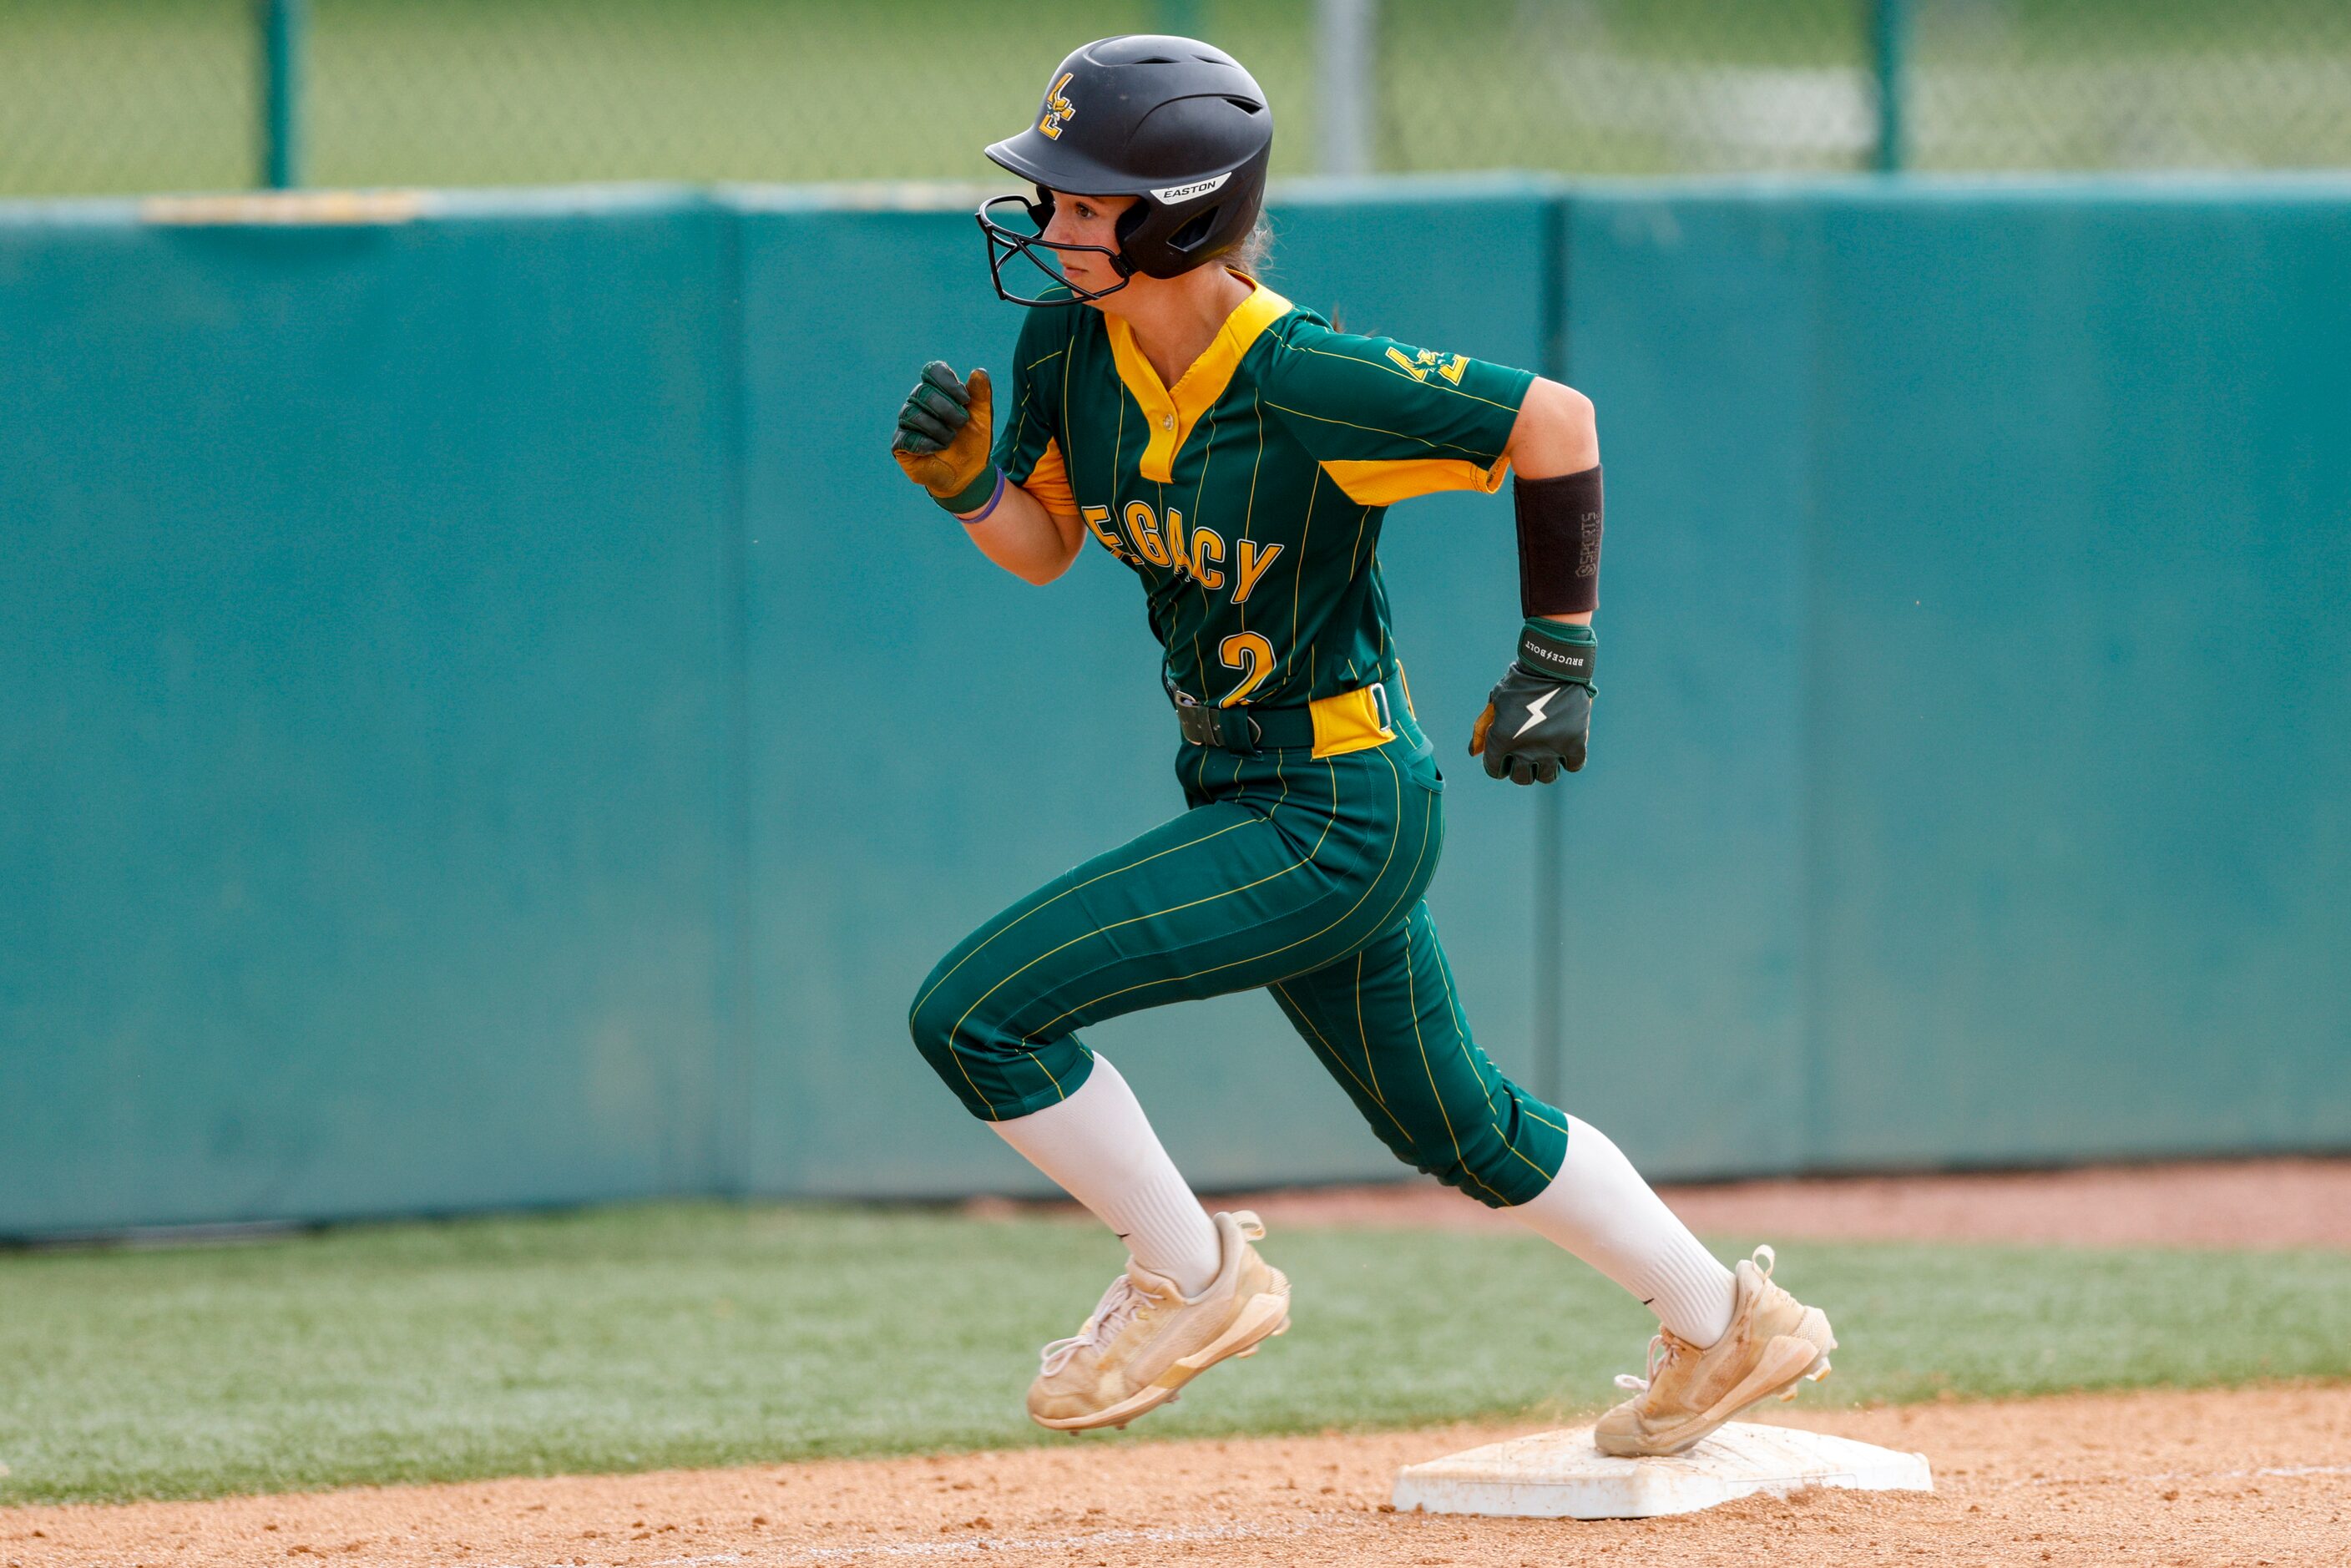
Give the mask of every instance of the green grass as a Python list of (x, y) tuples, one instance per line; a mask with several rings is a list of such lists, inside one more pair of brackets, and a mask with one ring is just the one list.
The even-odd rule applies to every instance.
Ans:
[[(1054, 60), (1088, 37), (1157, 26), (1172, 9), (1155, 0), (970, 0), (959, 7), (896, 0), (315, 0), (308, 71), (311, 176), (319, 184), (499, 184), (623, 179), (995, 179), (978, 148), (1023, 123)], [(1612, 172), (1855, 168), (1866, 157), (1873, 131), (1866, 6), (1860, 0), (1393, 0), (1381, 9), (1374, 152), (1382, 168), (1437, 171), (1513, 166)], [(2351, 162), (2351, 13), (2337, 0), (1914, 0), (1912, 126), (1923, 166), (1975, 169), (2302, 166)], [(238, 186), (252, 179), (257, 105), (251, 0), (0, 0), (0, 193), (45, 193)], [(1318, 58), (1310, 0), (1195, 0), (1174, 10), (1249, 64), (1276, 105), (1278, 174), (1315, 167)]]
[[(674, 1206), (567, 1216), (360, 1228), (235, 1248), (0, 1254), (0, 1503), (204, 1495), (385, 1481), (702, 1465), (1054, 1441), (1026, 1426), (1019, 1402), (1038, 1343), (1072, 1331), (1116, 1265), (1116, 1245), (1089, 1224), (985, 1223), (920, 1212)], [(1806, 1396), (1854, 1402), (2351, 1375), (2351, 1254), (2200, 1254), (2026, 1248), (1801, 1246), (1782, 1249), (1780, 1276), (1834, 1314), (1844, 1340), (1836, 1377)], [(1147, 1425), (1149, 1437), (1311, 1430), (1587, 1409), (1609, 1398), (1609, 1375), (1637, 1365), (1647, 1315), (1598, 1278), (1532, 1239), (1405, 1232), (1289, 1231), (1270, 1244), (1299, 1290), (1295, 1331), (1240, 1370), (1224, 1370)]]

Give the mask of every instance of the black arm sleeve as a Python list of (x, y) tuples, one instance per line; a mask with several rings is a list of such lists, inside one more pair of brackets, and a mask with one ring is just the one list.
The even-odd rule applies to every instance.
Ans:
[(1596, 466), (1578, 473), (1538, 479), (1519, 476), (1513, 483), (1519, 541), (1522, 612), (1529, 617), (1578, 613), (1595, 610), (1603, 525), (1602, 470)]

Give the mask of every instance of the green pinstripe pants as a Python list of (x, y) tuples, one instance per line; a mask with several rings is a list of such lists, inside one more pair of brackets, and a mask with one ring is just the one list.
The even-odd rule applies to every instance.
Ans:
[(1564, 1153), (1566, 1117), (1509, 1081), (1473, 1042), (1423, 894), (1440, 856), (1443, 786), (1426, 739), (1408, 717), (1397, 716), (1398, 738), (1377, 748), (1317, 760), (1302, 748), (1245, 756), (1186, 746), (1177, 762), (1191, 810), (1064, 874), (988, 920), (941, 960), (919, 991), (909, 1018), (916, 1046), (974, 1114), (994, 1122), (1021, 1116), (1060, 1101), (1085, 1081), (1092, 1058), (1076, 1034), (1086, 1024), (1165, 1003), (1263, 987), (1394, 1153), (1406, 1162), (1495, 1207), (1527, 1202), (1555, 1176)]

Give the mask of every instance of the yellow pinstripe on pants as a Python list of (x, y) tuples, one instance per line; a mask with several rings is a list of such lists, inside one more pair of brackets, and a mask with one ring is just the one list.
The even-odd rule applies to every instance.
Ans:
[(997, 1122), (1057, 1103), (1084, 1081), (1092, 1060), (1076, 1031), (1089, 1023), (1169, 1002), (1263, 987), (1398, 1157), (1496, 1207), (1525, 1202), (1548, 1185), (1564, 1155), (1566, 1117), (1510, 1082), (1473, 1042), (1423, 894), (1438, 860), (1443, 836), (1442, 782), (1416, 725), (1399, 715), (1397, 739), (1374, 748), (1317, 760), (1301, 748), (1245, 756), (1186, 747), (1178, 762), (1191, 810), (1048, 883), (985, 923), (942, 959), (918, 992), (909, 1018), (916, 1046), (975, 1115)]

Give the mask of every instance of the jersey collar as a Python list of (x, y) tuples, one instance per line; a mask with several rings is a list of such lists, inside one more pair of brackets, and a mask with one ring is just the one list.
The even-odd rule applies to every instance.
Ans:
[(1266, 329), (1293, 308), (1292, 303), (1247, 275), (1233, 269), (1253, 290), (1225, 320), (1214, 340), (1186, 370), (1172, 390), (1165, 387), (1123, 319), (1103, 312), (1118, 375), (1150, 423), (1150, 436), (1140, 463), (1141, 477), (1162, 484), (1171, 481), (1174, 459), (1197, 420), (1222, 395), (1249, 349)]

